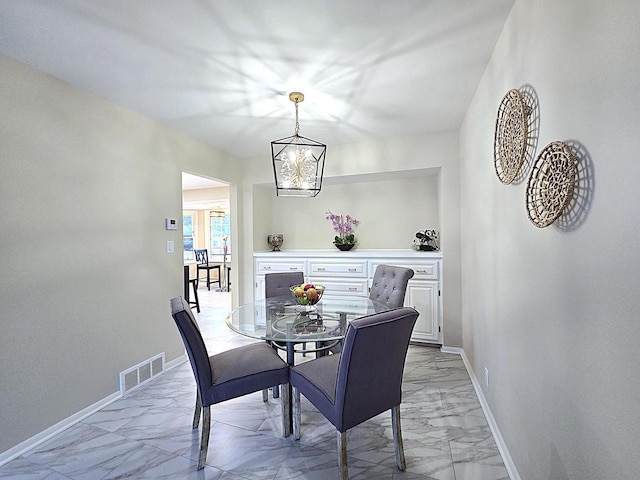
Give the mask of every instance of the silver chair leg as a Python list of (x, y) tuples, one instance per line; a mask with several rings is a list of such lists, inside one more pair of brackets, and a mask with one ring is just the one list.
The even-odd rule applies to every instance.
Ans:
[(394, 444), (395, 453), (397, 466), (400, 471), (405, 471), (406, 467), (401, 429), (400, 412), (400, 407), (399, 405), (391, 409), (392, 419), (392, 424)]
[(263, 402), (267, 402), (268, 400), (268, 389), (263, 389), (262, 392), (262, 396)]
[(337, 443), (338, 457), (339, 479), (342, 480), (348, 480), (349, 476), (348, 475), (347, 448), (347, 436), (346, 432), (337, 431)]
[(195, 429), (198, 427), (202, 408), (201, 401), (199, 394), (199, 393), (196, 389), (196, 402), (192, 427)]
[(201, 443), (200, 447), (198, 464), (197, 469), (200, 470), (204, 468), (208, 449), (208, 445), (210, 433), (210, 407), (208, 406), (203, 408), (203, 422), (201, 436)]
[(293, 432), (294, 440), (299, 440), (301, 435), (301, 405), (300, 392), (296, 387), (292, 387), (292, 392), (293, 400), (292, 398), (293, 418)]
[(281, 408), (282, 422), (283, 436), (287, 437), (291, 435), (291, 412), (290, 408), (289, 383), (280, 386), (281, 392), (280, 398)]

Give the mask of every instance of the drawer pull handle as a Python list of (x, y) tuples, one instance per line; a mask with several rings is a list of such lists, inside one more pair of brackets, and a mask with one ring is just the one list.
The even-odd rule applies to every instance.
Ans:
[(350, 272), (354, 272), (358, 270), (355, 268), (348, 268), (349, 273)]
[(357, 291), (357, 288), (355, 287), (349, 287), (349, 291)]
[(297, 267), (290, 267), (291, 272), (292, 271), (296, 271), (298, 270)]
[(325, 268), (323, 267), (318, 267), (317, 270), (320, 271), (325, 271)]
[(427, 273), (426, 270), (417, 270), (418, 273)]
[(271, 266), (264, 266), (263, 268), (266, 270), (270, 270), (271, 268)]

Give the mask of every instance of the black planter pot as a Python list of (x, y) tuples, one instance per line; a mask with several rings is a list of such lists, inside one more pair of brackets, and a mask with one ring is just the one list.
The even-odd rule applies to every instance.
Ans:
[(339, 250), (343, 251), (347, 251), (351, 250), (354, 246), (356, 244), (334, 244)]

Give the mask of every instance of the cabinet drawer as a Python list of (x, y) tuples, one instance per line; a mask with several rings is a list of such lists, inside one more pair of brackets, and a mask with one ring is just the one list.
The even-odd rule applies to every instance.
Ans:
[(325, 292), (330, 295), (345, 295), (368, 296), (368, 291), (367, 281), (366, 277), (361, 280), (354, 280), (336, 281), (325, 278), (315, 276), (310, 278), (311, 282), (315, 284), (319, 284), (325, 286)]
[(439, 277), (438, 262), (432, 262), (409, 267), (414, 270), (414, 279), (437, 280)]
[(437, 261), (429, 262), (422, 262), (419, 264), (408, 264), (389, 261), (387, 262), (372, 262), (370, 265), (370, 277), (373, 278), (376, 269), (378, 265), (383, 264), (413, 269), (414, 273), (413, 279), (426, 280), (439, 280), (439, 270)]
[(366, 261), (338, 262), (333, 262), (310, 260), (309, 263), (309, 271), (311, 275), (347, 276), (352, 277), (366, 277)]
[(278, 262), (268, 261), (257, 261), (257, 270), (256, 274), (264, 274), (282, 272), (304, 272), (305, 268), (305, 262), (301, 260), (301, 261)]

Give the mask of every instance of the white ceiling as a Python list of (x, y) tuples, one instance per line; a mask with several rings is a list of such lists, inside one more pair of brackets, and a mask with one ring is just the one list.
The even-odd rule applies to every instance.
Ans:
[(514, 0), (253, 0), (1, 0), (0, 5), (0, 52), (88, 91), (204, 141), (238, 158), (270, 155), (270, 141), (294, 134), (294, 107), (287, 97), (291, 90), (303, 91), (306, 98), (300, 106), (300, 134), (327, 144), (329, 158), (331, 145), (459, 128)]

